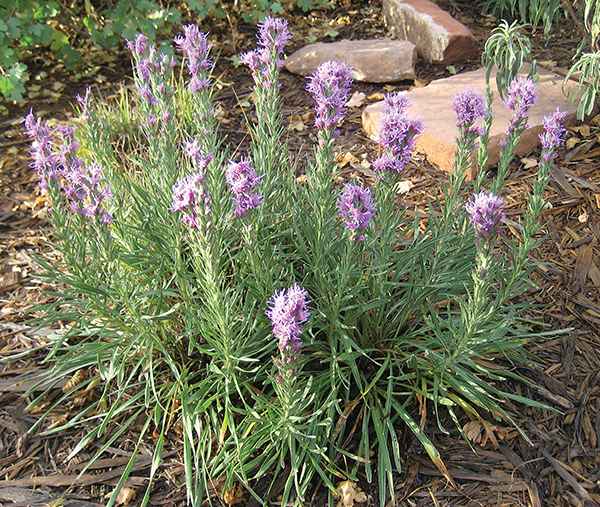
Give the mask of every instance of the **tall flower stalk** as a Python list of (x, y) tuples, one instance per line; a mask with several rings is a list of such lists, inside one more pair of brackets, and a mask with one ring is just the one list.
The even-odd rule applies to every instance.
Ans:
[(495, 304), (490, 302), (492, 296), (491, 289), (496, 280), (497, 270), (499, 259), (495, 251), (502, 220), (506, 217), (503, 210), (504, 201), (493, 193), (479, 192), (464, 206), (467, 212), (475, 232), (476, 254), (476, 262), (472, 271), (473, 285), (473, 291), (466, 300), (461, 302), (461, 323), (460, 332), (454, 334), (455, 343), (447, 367), (452, 367), (453, 363), (475, 343), (481, 330), (485, 328), (486, 321), (494, 314)]
[(491, 114), (485, 97), (476, 89), (469, 86), (452, 95), (452, 108), (456, 115), (457, 120), (456, 124), (459, 134), (456, 141), (457, 145), (455, 164), (453, 174), (462, 179), (470, 170), (472, 174), (476, 171), (474, 155), (480, 144), (479, 139), (487, 135), (488, 131), (485, 121)]
[(135, 62), (134, 71), (134, 79), (137, 89), (144, 116), (142, 127), (147, 139), (150, 152), (149, 161), (154, 162), (147, 165), (147, 175), (151, 185), (163, 189), (165, 196), (178, 175), (175, 152), (176, 145), (173, 141), (177, 136), (177, 126), (173, 101), (175, 90), (173, 86), (173, 68), (176, 64), (175, 60), (170, 56), (158, 53), (154, 45), (147, 45), (148, 37), (142, 34), (137, 34), (135, 41), (128, 41), (128, 47), (131, 52)]
[(535, 83), (532, 79), (519, 76), (512, 81), (507, 90), (507, 96), (503, 102), (504, 106), (508, 108), (512, 113), (509, 125), (506, 131), (505, 137), (501, 142), (500, 160), (498, 167), (497, 176), (492, 184), (491, 189), (494, 193), (498, 194), (502, 192), (509, 169), (509, 165), (511, 161), (522, 134), (527, 127), (529, 113), (529, 109), (534, 106), (537, 100), (537, 92)]
[(255, 84), (254, 88), (257, 125), (253, 130), (252, 141), (252, 153), (259, 173), (265, 173), (267, 180), (272, 180), (277, 170), (281, 169), (281, 160), (285, 158), (284, 149), (280, 146), (284, 128), (281, 112), (281, 106), (279, 92), (279, 72), (283, 64), (283, 56), (286, 44), (291, 37), (286, 20), (269, 16), (259, 23), (257, 48), (242, 54), (241, 62), (250, 68)]
[(333, 141), (339, 133), (337, 128), (345, 113), (345, 105), (348, 100), (349, 91), (353, 81), (352, 76), (352, 69), (344, 63), (333, 61), (326, 61), (319, 65), (313, 75), (310, 76), (307, 89), (311, 94), (315, 102), (315, 117), (314, 124), (317, 129), (318, 142), (315, 151), (315, 162), (306, 169), (310, 184), (324, 195), (330, 192), (335, 168), (332, 155)]
[(189, 78), (187, 86), (191, 101), (191, 108), (189, 112), (194, 129), (193, 135), (199, 137), (204, 155), (215, 152), (219, 144), (214, 116), (215, 112), (212, 105), (213, 84), (212, 73), (214, 63), (210, 55), (210, 51), (213, 46), (208, 40), (207, 34), (200, 31), (197, 25), (183, 25), (184, 35), (175, 37), (174, 41), (176, 46), (185, 56)]

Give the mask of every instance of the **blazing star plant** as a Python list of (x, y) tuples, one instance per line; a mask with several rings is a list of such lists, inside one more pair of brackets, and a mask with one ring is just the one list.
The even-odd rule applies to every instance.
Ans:
[[(283, 136), (285, 120), (281, 112), (278, 75), (289, 34), (285, 20), (267, 17), (259, 26), (258, 47), (241, 56), (255, 79), (257, 123), (251, 126), (248, 146), (229, 147), (214, 116), (211, 42), (195, 25), (187, 25), (174, 40), (188, 67), (182, 83), (173, 78), (173, 57), (159, 54), (142, 34), (130, 42), (137, 93), (131, 98), (124, 90), (115, 105), (101, 100), (89, 89), (82, 98), (79, 127), (50, 127), (29, 113), (24, 122), (31, 141), (32, 165), (48, 198), (54, 261), (39, 259), (48, 280), (62, 285), (40, 309), (39, 325), (61, 325), (66, 333), (49, 338), (49, 376), (40, 385), (83, 374), (85, 381), (53, 401), (53, 407), (68, 403), (76, 390), (84, 388), (89, 395), (82, 410), (65, 424), (89, 429), (69, 453), (98, 448), (88, 465), (113, 453), (114, 438), (132, 427), (139, 437), (126, 470), (130, 470), (142, 445), (153, 452), (148, 488), (140, 504), (148, 505), (153, 489), (153, 479), (167, 445), (182, 455), (189, 505), (219, 504), (218, 495), (242, 484), (260, 503), (281, 478), (281, 505), (304, 505), (311, 486), (333, 496), (336, 479), (377, 481), (380, 506), (391, 500), (403, 457), (397, 435), (412, 433), (442, 473), (448, 475), (437, 449), (423, 429), (425, 414), (443, 431), (453, 423), (461, 433), (464, 414), (516, 423), (516, 413), (504, 400), (536, 405), (500, 382), (503, 377), (523, 382), (514, 368), (525, 340), (558, 332), (520, 324), (526, 317), (533, 289), (529, 253), (538, 243), (548, 168), (563, 137), (564, 112), (556, 111), (545, 118), (542, 157), (520, 236), (506, 230), (501, 192), (513, 152), (535, 98), (534, 83), (515, 81), (505, 103), (514, 112), (496, 178), (484, 172), (491, 99), (470, 88), (453, 97), (459, 132), (456, 174), (426, 218), (409, 218), (395, 185), (412, 165), (412, 150), (425, 125), (409, 113), (407, 96), (397, 93), (386, 96), (376, 139), (380, 146), (373, 160), (376, 179), (338, 183), (335, 144), (352, 83), (352, 70), (342, 62), (324, 62), (306, 85), (315, 102), (316, 143), (306, 158), (306, 179), (297, 178)], [(59, 433), (62, 428), (41, 418), (31, 432)], [(112, 506), (128, 475), (126, 471), (108, 502)], [(43, 403), (46, 395), (31, 391), (32, 406)], [(471, 167), (481, 171), (475, 181), (464, 176)]]

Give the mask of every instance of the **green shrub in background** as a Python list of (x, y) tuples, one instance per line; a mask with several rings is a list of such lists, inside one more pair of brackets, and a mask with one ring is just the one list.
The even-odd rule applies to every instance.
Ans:
[[(30, 76), (23, 59), (26, 51), (44, 47), (53, 51), (55, 60), (62, 62), (69, 69), (73, 69), (82, 61), (84, 43), (88, 40), (108, 50), (118, 47), (123, 41), (135, 38), (136, 33), (144, 33), (153, 41), (159, 36), (169, 36), (173, 27), (181, 24), (182, 14), (191, 14), (196, 22), (210, 16), (224, 16), (222, 2), (215, 0), (186, 0), (174, 3), (149, 0), (120, 0), (102, 7), (95, 7), (90, 0), (79, 3), (62, 0), (46, 2), (37, 0), (0, 0), (0, 93), (9, 100), (21, 100), (25, 92), (24, 84)], [(280, 0), (243, 0), (235, 3), (246, 21), (255, 21), (270, 13), (280, 13), (284, 10)], [(292, 4), (306, 11), (318, 5), (323, 6), (328, 4), (327, 0), (293, 0)], [(164, 52), (168, 51), (169, 45), (159, 48)]]
[[(542, 25), (547, 38), (551, 29), (558, 28), (565, 19), (573, 21), (582, 36), (574, 62), (565, 79), (565, 83), (572, 79), (578, 80), (578, 84), (569, 92), (569, 96), (574, 102), (579, 100), (577, 116), (580, 120), (592, 112), (600, 89), (600, 3), (596, 0), (484, 0), (481, 4), (487, 11), (498, 18), (504, 18), (515, 20), (511, 25), (504, 19), (488, 40), (482, 58), (482, 64), (488, 68), (488, 80), (493, 66), (497, 65), (499, 69), (497, 84), (500, 94), (504, 95), (507, 86), (518, 72), (523, 61), (530, 59), (531, 47), (529, 41), (519, 32), (528, 24), (535, 26)], [(516, 19), (526, 24), (517, 26)]]

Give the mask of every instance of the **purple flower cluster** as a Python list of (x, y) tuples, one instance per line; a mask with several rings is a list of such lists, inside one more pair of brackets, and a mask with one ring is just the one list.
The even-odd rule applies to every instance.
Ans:
[(315, 118), (315, 127), (320, 130), (325, 130), (330, 132), (337, 126), (343, 115), (344, 111), (344, 107), (348, 100), (348, 93), (353, 82), (352, 73), (352, 68), (342, 62), (332, 61), (326, 61), (319, 65), (310, 79), (307, 89), (313, 96), (316, 103), (315, 108), (316, 113)]
[(264, 203), (263, 194), (253, 191), (256, 185), (260, 183), (264, 175), (258, 176), (255, 170), (250, 164), (251, 161), (243, 158), (238, 162), (230, 161), (226, 171), (226, 181), (234, 195), (232, 199), (236, 208), (234, 214), (239, 217), (245, 216), (248, 211), (257, 207)]
[(536, 103), (538, 94), (536, 88), (535, 82), (531, 79), (518, 76), (512, 82), (507, 91), (507, 97), (502, 103), (513, 112), (510, 123), (506, 133), (506, 138), (501, 141), (501, 145), (504, 146), (507, 140), (514, 131), (518, 135), (527, 127), (528, 113), (529, 109)]
[(136, 82), (140, 96), (147, 106), (146, 110), (148, 125), (153, 126), (160, 121), (167, 123), (175, 118), (170, 102), (175, 90), (170, 84), (172, 69), (176, 64), (174, 58), (164, 54), (158, 54), (154, 46), (147, 46), (148, 37), (142, 34), (138, 34), (135, 41), (128, 41), (127, 46), (131, 50), (136, 62), (135, 68)]
[(258, 42), (258, 48), (254, 50), (246, 52), (241, 55), (241, 62), (254, 71), (261, 71), (257, 74), (253, 74), (256, 80), (260, 80), (261, 76), (268, 79), (270, 72), (268, 67), (274, 64), (279, 69), (283, 64), (283, 60), (279, 57), (283, 54), (286, 45), (292, 36), (288, 29), (288, 22), (283, 19), (269, 16), (259, 23)]
[(91, 91), (90, 87), (86, 87), (85, 94), (83, 97), (77, 93), (76, 99), (81, 105), (82, 109), (80, 114), (80, 118), (86, 123), (90, 121), (89, 110), (89, 105), (90, 101)]
[(378, 134), (376, 140), (385, 150), (383, 154), (373, 161), (373, 170), (378, 171), (392, 170), (398, 172), (402, 172), (407, 162), (411, 160), (411, 152), (414, 147), (417, 136), (423, 132), (424, 126), (420, 117), (414, 117), (407, 114), (406, 110), (410, 101), (403, 95), (397, 92), (393, 94), (388, 94), (384, 101), (379, 121)]
[(308, 320), (310, 313), (307, 308), (308, 303), (306, 290), (295, 283), (294, 285), (288, 289), (275, 293), (272, 300), (268, 302), (268, 308), (265, 313), (271, 321), (273, 328), (273, 334), (278, 341), (280, 353), (280, 359), (276, 359), (275, 363), (278, 367), (280, 373), (277, 378), (278, 383), (297, 375), (299, 359), (302, 345), (299, 336), (302, 332), (300, 326)]
[(211, 82), (209, 76), (214, 64), (209, 57), (209, 52), (213, 45), (208, 42), (207, 35), (200, 31), (197, 25), (183, 25), (184, 32), (184, 36), (175, 36), (174, 41), (178, 49), (183, 52), (188, 59), (187, 67), (191, 77), (188, 87), (194, 93), (211, 86)]
[(109, 223), (113, 221), (111, 214), (105, 210), (103, 203), (107, 200), (114, 200), (110, 186), (105, 184), (105, 180), (102, 176), (101, 168), (95, 164), (85, 166), (83, 162), (77, 155), (78, 144), (74, 136), (75, 130), (71, 127), (58, 125), (54, 130), (42, 124), (40, 119), (35, 119), (31, 112), (24, 120), (27, 135), (32, 138), (31, 155), (33, 160), (31, 167), (35, 169), (40, 178), (40, 188), (48, 189), (50, 183), (60, 191), (66, 199), (66, 203), (72, 211), (85, 217), (99, 216), (104, 223)]
[(492, 193), (479, 192), (464, 206), (469, 215), (475, 231), (477, 241), (482, 239), (486, 240), (491, 236), (495, 236), (499, 233), (500, 224), (505, 215), (502, 210), (504, 203), (501, 198)]
[(564, 140), (562, 136), (566, 133), (566, 129), (562, 124), (565, 120), (567, 116), (567, 112), (560, 111), (557, 107), (556, 111), (543, 117), (543, 124), (545, 131), (539, 134), (539, 136), (543, 149), (542, 157), (540, 164), (546, 162), (555, 157), (554, 151), (558, 146)]
[(204, 177), (204, 173), (201, 171), (191, 174), (181, 179), (172, 186), (173, 194), (173, 201), (170, 209), (174, 211), (183, 211), (182, 220), (191, 228), (195, 228), (202, 224), (202, 218), (210, 214), (211, 210), (210, 206), (211, 198), (205, 194), (203, 185)]
[[(353, 231), (362, 230), (369, 226), (376, 210), (376, 206), (373, 202), (372, 195), (370, 189), (358, 185), (346, 183), (343, 191), (340, 195), (338, 203), (340, 213), (345, 220), (346, 228)], [(364, 241), (365, 237), (362, 234), (358, 236), (358, 241)]]
[(452, 108), (456, 115), (457, 119), (457, 126), (462, 138), (485, 135), (485, 130), (483, 125), (475, 125), (477, 120), (489, 117), (490, 113), (484, 96), (476, 89), (468, 85), (467, 87), (457, 92), (452, 95)]

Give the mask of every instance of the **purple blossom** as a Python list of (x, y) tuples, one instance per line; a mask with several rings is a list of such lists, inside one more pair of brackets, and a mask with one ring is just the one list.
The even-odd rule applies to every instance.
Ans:
[(127, 40), (127, 48), (135, 55), (142, 56), (146, 53), (147, 46), (146, 42), (149, 40), (148, 37), (143, 34), (139, 33), (136, 37), (135, 41)]
[(271, 321), (273, 328), (273, 334), (278, 341), (280, 353), (280, 358), (275, 360), (280, 373), (277, 379), (279, 383), (297, 375), (299, 359), (302, 345), (299, 336), (302, 332), (300, 326), (308, 320), (310, 313), (307, 308), (308, 303), (306, 290), (295, 283), (290, 289), (276, 292), (271, 300), (265, 313)]
[(479, 192), (464, 206), (467, 212), (475, 229), (476, 239), (486, 239), (499, 233), (500, 223), (504, 218), (505, 214), (502, 210), (504, 203), (501, 198), (492, 193)]
[(135, 44), (129, 40), (128, 45), (136, 62), (135, 69), (135, 80), (139, 94), (145, 106), (146, 120), (143, 124), (146, 128), (157, 124), (160, 118), (164, 124), (170, 122), (174, 117), (171, 105), (171, 99), (174, 93), (174, 89), (170, 84), (175, 61), (169, 55), (157, 53), (156, 46), (148, 46), (146, 42), (148, 38), (138, 33)]
[(536, 103), (538, 94), (535, 83), (532, 79), (519, 76), (512, 81), (507, 90), (507, 97), (502, 103), (512, 111), (512, 115), (511, 120), (506, 132), (506, 138), (501, 141), (501, 146), (505, 145), (507, 140), (514, 131), (517, 135), (527, 128), (528, 112), (531, 107)]
[[(376, 210), (376, 207), (373, 201), (370, 189), (357, 185), (346, 183), (343, 191), (339, 197), (338, 205), (341, 214), (345, 220), (346, 228), (352, 231), (356, 231), (364, 229), (369, 226)], [(358, 237), (360, 242), (365, 239), (363, 234)]]
[(90, 121), (89, 111), (89, 107), (91, 92), (91, 88), (87, 86), (85, 90), (85, 94), (83, 97), (77, 93), (76, 100), (80, 103), (82, 108), (81, 112), (80, 117), (86, 123)]
[(201, 223), (202, 216), (205, 216), (211, 213), (210, 202), (210, 197), (206, 195), (203, 186), (204, 175), (201, 171), (180, 179), (177, 183), (172, 186), (173, 192), (173, 201), (170, 209), (174, 211), (183, 211), (182, 220), (191, 228), (197, 228)]
[(263, 195), (257, 192), (252, 191), (265, 175), (258, 176), (254, 168), (251, 167), (250, 160), (242, 158), (239, 162), (230, 161), (226, 171), (226, 181), (234, 195), (232, 199), (236, 208), (234, 212), (235, 216), (242, 217), (250, 210), (256, 208), (264, 203)]
[(78, 143), (74, 136), (76, 131), (70, 126), (58, 125), (54, 130), (42, 124), (40, 119), (35, 120), (34, 115), (30, 113), (25, 119), (26, 132), (32, 139), (32, 147), (31, 154), (33, 161), (31, 165), (37, 172), (40, 178), (40, 188), (47, 188), (50, 181), (59, 190), (66, 199), (66, 206), (74, 212), (79, 213), (86, 217), (99, 215), (105, 223), (112, 221), (112, 216), (102, 206), (103, 201), (114, 199), (109, 185), (105, 184), (100, 166), (93, 164), (86, 166), (77, 153), (78, 149)]
[(457, 117), (457, 126), (463, 137), (473, 134), (479, 136), (486, 134), (482, 125), (475, 126), (476, 120), (488, 118), (490, 113), (484, 96), (476, 89), (468, 85), (467, 87), (457, 92), (452, 95), (452, 108)]
[(402, 95), (397, 92), (393, 94), (388, 94), (384, 101), (379, 121), (378, 135), (375, 140), (384, 148), (385, 152), (378, 158), (373, 161), (373, 167), (375, 171), (392, 170), (400, 173), (412, 157), (411, 152), (414, 147), (417, 136), (423, 132), (424, 126), (420, 117), (415, 117), (407, 114), (406, 110), (410, 102)]
[(315, 108), (316, 113), (315, 118), (315, 127), (320, 130), (330, 131), (338, 124), (342, 117), (344, 112), (344, 107), (348, 100), (348, 94), (353, 81), (351, 74), (353, 69), (344, 63), (333, 61), (326, 61), (319, 65), (317, 69), (310, 79), (307, 89), (313, 96), (316, 103)]
[(288, 29), (288, 22), (280, 18), (274, 18), (269, 16), (259, 23), (259, 31), (257, 35), (259, 48), (243, 53), (240, 58), (241, 63), (247, 66), (254, 71), (253, 76), (255, 80), (259, 83), (265, 78), (270, 78), (273, 70), (268, 68), (273, 65), (278, 69), (284, 64), (280, 57), (284, 52), (286, 44), (292, 36)]
[(548, 153), (548, 157), (555, 156), (553, 152), (564, 140), (562, 136), (566, 133), (566, 128), (561, 124), (566, 120), (567, 112), (560, 111), (558, 107), (556, 111), (543, 117), (543, 124), (545, 131), (539, 134), (539, 136), (543, 149)]
[(207, 35), (199, 30), (198, 26), (194, 25), (183, 25), (184, 36), (176, 36), (174, 40), (179, 50), (183, 52), (188, 59), (187, 67), (191, 77), (189, 88), (193, 93), (197, 92), (210, 86), (211, 82), (208, 76), (214, 65), (209, 55), (210, 49), (214, 46), (208, 42)]
[(279, 54), (283, 54), (286, 45), (292, 36), (288, 29), (288, 23), (285, 19), (268, 16), (262, 21), (258, 23), (259, 31), (257, 36), (259, 45), (268, 49), (276, 51)]

